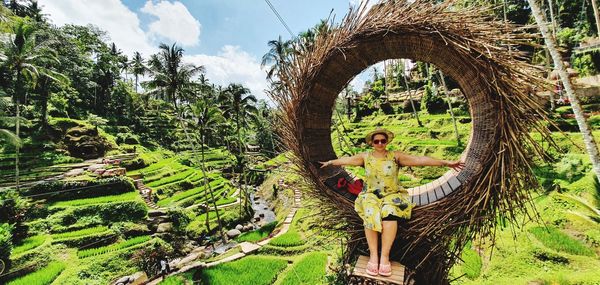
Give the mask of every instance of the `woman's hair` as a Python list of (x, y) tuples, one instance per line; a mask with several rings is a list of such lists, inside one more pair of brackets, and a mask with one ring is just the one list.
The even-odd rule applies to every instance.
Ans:
[(371, 142), (374, 138), (374, 136), (379, 135), (383, 135), (387, 141), (389, 139), (387, 134), (384, 132), (381, 133), (376, 133), (371, 136)]

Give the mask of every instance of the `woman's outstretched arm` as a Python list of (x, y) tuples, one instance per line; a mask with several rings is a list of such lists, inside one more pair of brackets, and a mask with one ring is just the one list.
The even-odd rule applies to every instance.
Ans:
[(318, 162), (321, 163), (321, 168), (323, 168), (331, 165), (342, 166), (350, 165), (355, 166), (362, 166), (364, 163), (364, 158), (365, 154), (364, 153), (360, 153), (350, 157), (342, 157), (324, 162)]
[(395, 151), (395, 157), (400, 164), (404, 166), (444, 166), (449, 167), (457, 171), (461, 170), (464, 166), (464, 162), (459, 160), (455, 161), (452, 161), (437, 159), (425, 156), (415, 156), (403, 153), (399, 151)]

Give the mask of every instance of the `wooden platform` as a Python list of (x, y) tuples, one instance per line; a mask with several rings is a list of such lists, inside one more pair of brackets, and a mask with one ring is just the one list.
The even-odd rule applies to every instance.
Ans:
[(353, 271), (352, 275), (371, 280), (376, 281), (380, 281), (385, 282), (391, 284), (400, 284), (400, 285), (404, 284), (404, 273), (405, 269), (404, 266), (397, 262), (391, 262), (392, 266), (392, 276), (388, 277), (380, 276), (381, 275), (375, 276), (371, 276), (366, 273), (366, 268), (369, 257), (365, 256), (360, 256), (357, 262)]

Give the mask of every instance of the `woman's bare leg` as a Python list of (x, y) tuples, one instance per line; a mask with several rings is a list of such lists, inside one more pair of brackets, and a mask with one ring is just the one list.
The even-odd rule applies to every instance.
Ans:
[(365, 228), (365, 234), (369, 248), (370, 256), (369, 262), (376, 264), (378, 263), (378, 232), (370, 229)]
[(397, 221), (383, 221), (382, 241), (381, 264), (389, 264), (389, 257), (390, 251), (396, 236), (397, 230)]

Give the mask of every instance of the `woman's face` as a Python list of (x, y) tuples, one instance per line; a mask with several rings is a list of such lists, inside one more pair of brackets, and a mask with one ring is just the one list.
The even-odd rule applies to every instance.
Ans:
[(385, 149), (387, 145), (388, 141), (385, 135), (381, 134), (377, 134), (373, 136), (372, 141), (372, 145), (375, 150), (385, 150)]

